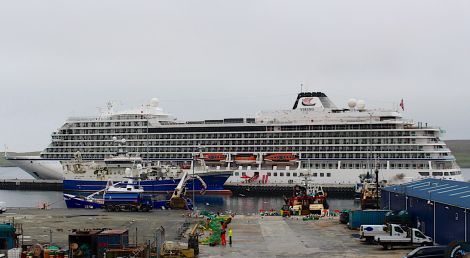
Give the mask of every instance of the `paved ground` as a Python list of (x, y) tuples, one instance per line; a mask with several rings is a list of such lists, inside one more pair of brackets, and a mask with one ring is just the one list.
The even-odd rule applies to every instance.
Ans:
[(130, 243), (135, 243), (136, 228), (139, 243), (149, 240), (153, 240), (156, 229), (162, 226), (166, 229), (166, 236), (168, 240), (174, 240), (177, 235), (178, 228), (187, 220), (183, 215), (187, 213), (183, 211), (165, 211), (161, 210), (148, 212), (121, 212), (117, 213), (100, 210), (78, 209), (58, 209), (42, 210), (29, 208), (27, 209), (16, 209), (10, 208), (7, 213), (0, 215), (0, 222), (7, 221), (14, 218), (16, 223), (21, 223), (23, 227), (25, 243), (49, 243), (50, 235), (52, 231), (52, 242), (57, 245), (63, 247), (67, 247), (68, 243), (68, 236), (73, 229), (113, 228), (114, 229), (129, 229), (129, 239)]
[[(200, 257), (316, 257), (401, 257), (409, 251), (408, 249), (385, 251), (379, 246), (362, 244), (353, 236), (359, 232), (347, 229), (345, 225), (339, 224), (337, 219), (327, 219), (319, 221), (303, 221), (299, 219), (287, 219), (279, 217), (266, 217), (237, 215), (230, 225), (233, 229), (234, 237), (234, 243), (232, 247), (227, 246), (223, 247), (200, 246), (201, 252)], [(115, 213), (109, 213), (101, 210), (63, 209), (42, 210), (36, 209), (10, 209), (8, 213), (0, 215), (0, 222), (7, 221), (14, 218), (16, 222), (23, 224), (25, 243), (48, 243), (51, 231), (54, 244), (65, 247), (67, 246), (68, 236), (72, 229), (95, 228), (125, 228), (129, 229), (131, 243), (135, 242), (136, 228), (139, 243), (153, 239), (155, 230), (161, 226), (165, 227), (167, 240), (174, 240), (177, 236), (178, 228), (186, 221), (194, 224), (196, 220), (185, 217), (186, 211), (154, 211), (147, 213), (133, 213), (129, 212)]]
[(278, 258), (283, 257), (401, 257), (410, 251), (409, 249), (393, 250), (387, 251), (376, 245), (368, 245), (361, 243), (354, 235), (359, 232), (347, 229), (345, 225), (340, 224), (335, 220), (309, 221), (305, 222), (301, 220), (293, 219), (284, 219), (280, 217), (267, 217), (261, 218), (258, 216), (236, 216), (232, 224), (234, 239), (233, 246), (202, 247), (201, 257), (274, 257)]

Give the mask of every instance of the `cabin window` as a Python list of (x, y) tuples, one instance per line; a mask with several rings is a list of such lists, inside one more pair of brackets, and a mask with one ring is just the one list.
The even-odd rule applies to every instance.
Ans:
[(320, 177), (324, 177), (324, 173), (320, 173)]
[(269, 172), (268, 171), (267, 176), (271, 176), (271, 172)]
[(276, 173), (275, 171), (274, 176), (277, 176), (277, 172)]
[(242, 172), (242, 176), (246, 176), (246, 172)]
[(399, 233), (404, 233), (402, 229), (400, 227), (396, 226), (395, 226), (394, 230)]
[(280, 176), (284, 176), (284, 172), (283, 174), (281, 171)]
[(297, 175), (297, 173), (293, 173), (293, 176), (296, 177)]
[(286, 173), (286, 176), (290, 177), (290, 173)]
[(235, 177), (236, 176), (239, 176), (239, 172), (234, 172)]
[(443, 173), (441, 172), (433, 172), (432, 175), (435, 176), (443, 176)]
[(331, 173), (327, 173), (327, 177), (331, 177)]
[(444, 172), (445, 177), (446, 176), (449, 176), (449, 172)]
[(429, 176), (430, 173), (428, 172), (420, 172), (418, 173), (422, 176)]
[(319, 175), (317, 173), (313, 173), (313, 176), (316, 177)]
[(303, 177), (305, 175), (303, 173), (299, 173), (299, 176)]

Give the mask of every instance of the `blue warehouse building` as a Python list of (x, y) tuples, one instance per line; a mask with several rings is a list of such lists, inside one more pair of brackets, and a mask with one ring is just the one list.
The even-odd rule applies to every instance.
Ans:
[(436, 243), (446, 245), (453, 241), (470, 241), (470, 223), (468, 214), (470, 210), (470, 183), (450, 180), (429, 179), (425, 179), (400, 185), (385, 187), (382, 191), (381, 203), (383, 209), (389, 209), (394, 211), (407, 210), (412, 217), (414, 226), (419, 229), (427, 235), (432, 237)]

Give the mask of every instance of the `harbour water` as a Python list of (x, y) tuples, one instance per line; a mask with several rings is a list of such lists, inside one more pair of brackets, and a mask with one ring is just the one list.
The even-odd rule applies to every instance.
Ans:
[[(274, 209), (279, 209), (283, 204), (283, 199), (278, 196), (271, 197), (269, 196), (250, 197), (246, 196), (196, 196), (195, 200), (197, 208), (216, 211), (229, 211), (241, 214), (251, 214), (256, 213), (261, 209), (267, 210)], [(54, 208), (65, 208), (65, 204), (61, 192), (49, 191), (22, 191), (0, 190), (0, 201), (5, 201), (9, 207), (38, 207), (43, 203), (48, 203)], [(32, 177), (17, 167), (0, 167), (0, 179), (32, 179)], [(358, 208), (360, 204), (356, 201), (351, 199), (343, 199), (329, 198), (329, 204), (332, 209), (345, 209)], [(462, 169), (465, 180), (470, 181), (470, 169)]]

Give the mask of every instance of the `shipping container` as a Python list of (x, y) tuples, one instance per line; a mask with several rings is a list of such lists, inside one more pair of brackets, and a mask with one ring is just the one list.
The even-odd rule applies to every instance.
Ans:
[(6, 250), (11, 249), (16, 247), (16, 242), (17, 240), (15, 234), (16, 230), (14, 226), (11, 224), (8, 223), (4, 224), (0, 224), (0, 250)]
[(97, 253), (97, 248), (96, 241), (97, 235), (103, 230), (99, 230), (93, 229), (95, 230), (80, 230), (73, 233), (69, 235), (69, 257), (73, 257), (77, 258), (82, 257), (90, 257), (92, 255)]
[(117, 229), (115, 230), (107, 230), (103, 231), (97, 235), (97, 244), (98, 252), (99, 254), (103, 253), (108, 249), (124, 249), (128, 247), (129, 245), (129, 235), (128, 230), (121, 230)]
[(349, 214), (349, 218), (348, 227), (351, 229), (356, 229), (360, 228), (361, 225), (383, 225), (385, 220), (385, 214), (391, 210), (352, 210)]

